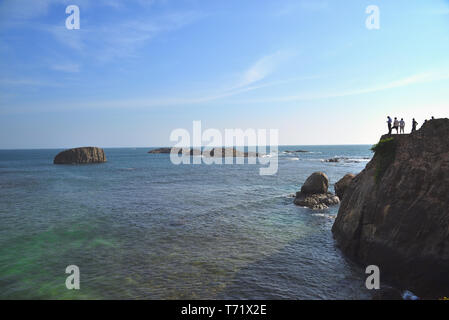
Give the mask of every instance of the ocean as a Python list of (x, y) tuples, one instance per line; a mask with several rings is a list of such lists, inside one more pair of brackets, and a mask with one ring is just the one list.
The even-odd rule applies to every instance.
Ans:
[[(330, 187), (347, 173), (359, 173), (372, 156), (369, 145), (343, 146), (279, 146), (279, 172), (272, 176), (259, 176), (260, 165), (173, 165), (168, 154), (147, 154), (148, 148), (105, 148), (108, 163), (84, 165), (52, 165), (53, 158), (60, 150), (0, 150), (0, 299), (372, 299), (372, 292), (365, 288), (365, 269), (344, 258), (332, 238), (331, 228), (339, 206), (320, 211), (294, 206), (292, 196), (311, 173), (323, 170), (330, 178)], [(65, 268), (74, 264), (80, 268), (80, 290), (68, 290), (65, 285), (66, 277)], [(347, 158), (339, 163), (322, 162), (335, 156)], [(285, 153), (296, 149), (306, 149), (309, 153)]]

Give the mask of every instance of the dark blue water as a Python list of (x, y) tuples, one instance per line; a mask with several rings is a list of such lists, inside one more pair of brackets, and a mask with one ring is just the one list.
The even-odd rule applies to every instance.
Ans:
[[(173, 165), (166, 154), (147, 154), (148, 149), (105, 149), (108, 163), (89, 165), (52, 165), (53, 157), (61, 150), (0, 150), (0, 298), (77, 299), (312, 299), (362, 299), (372, 297), (365, 287), (365, 271), (346, 260), (335, 246), (330, 230), (339, 207), (314, 212), (294, 205), (292, 196), (313, 171), (325, 171), (333, 184), (345, 174), (361, 172), (372, 154), (366, 146), (313, 146), (280, 147), (279, 172), (273, 176), (259, 176), (259, 165)], [(76, 264), (81, 270), (81, 290), (67, 290), (65, 286), (65, 267)], [(324, 163), (320, 160), (342, 155), (357, 162)], [(312, 153), (286, 154), (281, 151), (303, 149)]]

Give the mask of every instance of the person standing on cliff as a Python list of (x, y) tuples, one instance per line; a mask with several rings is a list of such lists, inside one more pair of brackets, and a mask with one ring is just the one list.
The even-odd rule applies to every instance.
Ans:
[(399, 122), (396, 116), (394, 119), (393, 125), (393, 129), (396, 129), (397, 135), (399, 132)]
[(400, 124), (400, 133), (403, 134), (405, 133), (405, 122), (402, 117), (401, 120), (399, 124)]
[(416, 130), (416, 128), (418, 124), (416, 120), (414, 119), (416, 118), (413, 118), (412, 123), (412, 131), (410, 132), (415, 132)]
[(390, 116), (387, 116), (388, 121), (387, 119), (388, 129), (388, 134), (391, 134), (392, 130), (392, 120)]

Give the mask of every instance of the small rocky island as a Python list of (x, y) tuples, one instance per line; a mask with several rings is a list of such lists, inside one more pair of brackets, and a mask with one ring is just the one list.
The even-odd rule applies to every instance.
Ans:
[(377, 265), (380, 269), (381, 278), (404, 290), (410, 290), (422, 298), (440, 298), (449, 296), (449, 119), (434, 119), (426, 122), (421, 129), (411, 134), (403, 135), (384, 135), (374, 148), (375, 154), (364, 170), (347, 183), (337, 217), (332, 228), (333, 235), (342, 251), (354, 260), (364, 266)]
[(340, 201), (338, 197), (328, 191), (329, 184), (329, 180), (326, 174), (322, 172), (316, 172), (309, 176), (301, 188), (301, 191), (297, 192), (294, 202), (297, 205), (307, 207), (316, 210), (327, 209), (329, 206), (338, 204)]
[(54, 159), (53, 164), (80, 164), (99, 163), (103, 163), (107, 161), (105, 154), (103, 149), (96, 147), (79, 147), (81, 148), (76, 148), (65, 150), (57, 154)]

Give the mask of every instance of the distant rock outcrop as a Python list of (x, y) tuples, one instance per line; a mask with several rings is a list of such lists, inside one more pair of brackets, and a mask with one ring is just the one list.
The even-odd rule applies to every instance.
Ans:
[(355, 175), (353, 174), (346, 174), (343, 178), (338, 181), (334, 186), (336, 195), (338, 196), (340, 200), (342, 199), (346, 189), (355, 177)]
[[(254, 152), (246, 152), (238, 150), (235, 148), (217, 148), (207, 149), (202, 151), (198, 149), (188, 148), (173, 148), (174, 152), (175, 153), (187, 155), (202, 155), (206, 157), (220, 157), (218, 158), (227, 157), (258, 157), (260, 153)], [(159, 148), (148, 151), (148, 153), (153, 154), (170, 154), (172, 149), (172, 148)]]
[(153, 149), (147, 152), (150, 154), (170, 154), (171, 152), (171, 148), (156, 148), (158, 149)]
[(175, 153), (186, 155), (201, 155), (201, 151), (197, 149), (189, 148), (171, 148), (165, 147), (163, 148), (159, 148), (148, 151), (149, 154), (169, 154), (173, 151)]
[(65, 150), (56, 155), (54, 159), (54, 164), (80, 164), (99, 163), (107, 162), (105, 154), (103, 149), (96, 147), (79, 147), (81, 148), (76, 148)]
[(286, 150), (283, 152), (288, 153), (307, 153), (310, 151), (303, 150), (289, 151), (291, 150)]
[(449, 119), (428, 120), (421, 129), (409, 135), (385, 135), (374, 148), (375, 154), (364, 170), (347, 186), (338, 214), (332, 229), (334, 236), (343, 252), (364, 265), (378, 265), (382, 275), (400, 288), (411, 290), (421, 297), (436, 298), (449, 295)]
[(207, 157), (258, 157), (260, 153), (254, 152), (246, 152), (238, 150), (235, 148), (212, 148), (214, 149), (203, 150), (203, 155)]
[(329, 180), (326, 174), (322, 172), (316, 172), (309, 176), (306, 180), (302, 187), (300, 192), (297, 192), (294, 202), (296, 205), (308, 207), (315, 210), (320, 209), (325, 209), (329, 206), (334, 205), (339, 203), (339, 198), (332, 193), (328, 192)]

